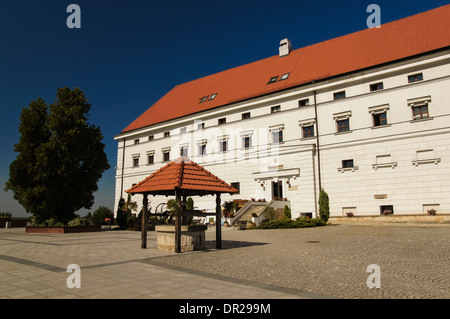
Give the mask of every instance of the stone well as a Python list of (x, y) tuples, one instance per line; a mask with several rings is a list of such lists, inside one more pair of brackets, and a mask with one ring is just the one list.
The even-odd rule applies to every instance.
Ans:
[[(200, 250), (205, 249), (205, 231), (208, 227), (205, 225), (182, 225), (181, 228), (181, 251), (187, 251)], [(175, 226), (171, 225), (157, 225), (155, 229), (157, 233), (157, 248), (161, 250), (175, 251)]]

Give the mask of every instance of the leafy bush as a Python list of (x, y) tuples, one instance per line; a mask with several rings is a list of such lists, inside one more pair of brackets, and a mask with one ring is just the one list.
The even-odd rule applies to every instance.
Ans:
[(328, 220), (330, 215), (329, 204), (329, 198), (328, 194), (323, 190), (325, 189), (321, 189), (319, 196), (319, 214), (321, 219), (326, 223)]
[(54, 227), (62, 227), (65, 225), (62, 223), (57, 221), (56, 219), (52, 218), (42, 221), (44, 222), (39, 223), (34, 215), (31, 220), (32, 220), (31, 224), (34, 226)]
[(275, 219), (276, 213), (274, 208), (273, 207), (270, 207), (266, 208), (264, 213), (265, 213), (266, 218), (270, 220), (268, 221), (273, 221)]
[(289, 218), (293, 218), (291, 216), (291, 209), (286, 205), (284, 205), (284, 216)]
[(6, 211), (7, 212), (0, 212), (0, 218), (10, 219), (12, 216), (12, 214), (11, 213)]
[(90, 218), (82, 217), (78, 217), (74, 219), (69, 221), (68, 224), (68, 226), (74, 227), (75, 226), (92, 226), (93, 224), (91, 219)]
[(261, 223), (260, 225), (255, 228), (260, 229), (278, 229), (297, 228), (310, 227), (323, 226), (327, 224), (321, 219), (319, 218), (310, 219), (312, 218), (298, 218), (294, 220), (290, 218), (286, 217), (281, 218), (276, 220), (272, 220)]
[(114, 217), (114, 215), (110, 208), (104, 206), (100, 206), (98, 209), (93, 212), (92, 217), (92, 221), (94, 225), (100, 225), (105, 222), (105, 218), (113, 219)]

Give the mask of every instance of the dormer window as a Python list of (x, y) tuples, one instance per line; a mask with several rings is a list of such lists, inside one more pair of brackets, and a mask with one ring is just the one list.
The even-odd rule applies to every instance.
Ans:
[(201, 104), (202, 103), (203, 103), (207, 101), (209, 96), (210, 95), (206, 96), (205, 96), (199, 99)]
[(270, 84), (276, 82), (278, 80), (278, 76), (274, 76), (276, 77), (271, 77), (268, 83), (266, 84)]
[(215, 94), (208, 95), (203, 97), (199, 99), (201, 101), (198, 103), (203, 103), (209, 101), (214, 100), (218, 93), (213, 93)]
[(280, 78), (280, 81), (283, 80), (289, 79), (288, 78), (290, 74), (291, 73), (287, 73), (283, 74)]

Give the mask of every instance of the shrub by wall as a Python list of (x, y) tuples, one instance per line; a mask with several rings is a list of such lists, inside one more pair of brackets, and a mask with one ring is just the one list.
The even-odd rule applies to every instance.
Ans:
[(293, 220), (287, 217), (283, 217), (277, 220), (267, 221), (262, 223), (255, 229), (280, 229), (295, 228), (312, 227), (321, 226), (325, 226), (326, 224), (322, 219), (318, 218), (312, 218), (314, 219), (306, 218), (298, 218)]

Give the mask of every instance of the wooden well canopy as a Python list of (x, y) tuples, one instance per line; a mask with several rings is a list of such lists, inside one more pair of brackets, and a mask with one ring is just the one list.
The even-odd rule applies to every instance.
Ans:
[[(142, 226), (141, 235), (141, 247), (146, 249), (147, 235), (148, 195), (155, 195), (174, 196), (179, 205), (175, 213), (175, 252), (181, 252), (181, 216), (201, 216), (216, 215), (216, 248), (221, 249), (221, 201), (220, 197), (222, 193), (234, 194), (239, 190), (234, 188), (193, 161), (186, 157), (180, 157), (161, 168), (125, 192), (132, 194), (143, 194)], [(206, 214), (199, 211), (186, 211), (186, 201), (188, 196), (203, 196), (205, 195), (216, 195), (216, 212), (212, 214)]]

